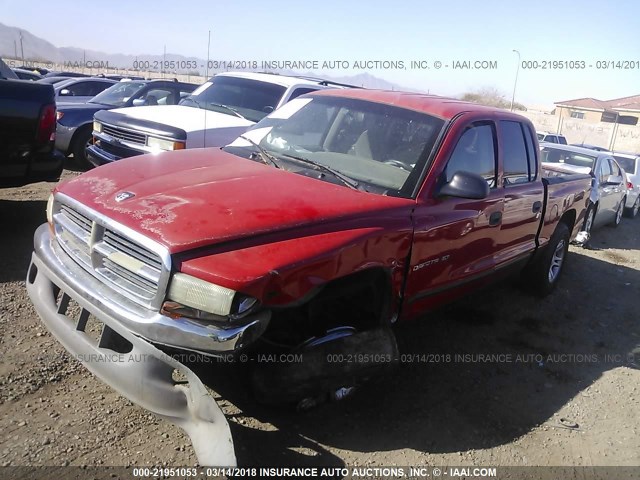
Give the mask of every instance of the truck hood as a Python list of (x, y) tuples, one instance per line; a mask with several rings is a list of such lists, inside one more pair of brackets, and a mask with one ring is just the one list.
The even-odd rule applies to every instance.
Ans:
[(202, 129), (243, 127), (245, 130), (255, 123), (230, 114), (227, 114), (191, 107), (180, 105), (163, 105), (161, 106), (146, 106), (122, 108), (111, 110), (111, 112), (128, 116), (126, 117), (154, 122), (178, 128), (183, 130), (188, 133), (202, 131)]
[[(369, 219), (376, 226), (375, 219), (381, 210), (406, 207), (406, 214), (416, 201), (367, 193), (286, 171), (229, 154), (218, 149), (195, 149), (129, 158), (92, 170), (60, 186), (57, 190), (112, 219), (164, 245), (172, 254), (192, 249), (283, 230), (297, 229), (340, 221), (343, 228), (352, 228)], [(115, 195), (124, 192), (132, 194), (131, 198), (118, 202)]]

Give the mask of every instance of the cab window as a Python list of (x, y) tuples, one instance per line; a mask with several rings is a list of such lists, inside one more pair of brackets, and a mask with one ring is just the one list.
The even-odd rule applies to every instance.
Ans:
[(486, 180), (490, 188), (496, 187), (496, 162), (495, 133), (493, 124), (487, 123), (485, 124), (475, 124), (467, 128), (460, 138), (449, 160), (445, 169), (446, 182), (450, 182), (454, 174), (459, 171), (465, 171), (478, 174)]

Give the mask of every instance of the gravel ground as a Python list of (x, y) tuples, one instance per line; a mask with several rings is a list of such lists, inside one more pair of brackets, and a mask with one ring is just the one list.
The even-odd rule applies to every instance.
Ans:
[[(426, 316), (423, 320), (398, 327), (397, 336), (405, 361), (394, 375), (374, 380), (345, 401), (328, 404), (305, 414), (257, 406), (233, 370), (217, 368), (203, 374), (207, 383), (217, 390), (222, 408), (229, 419), (240, 465), (585, 465), (640, 465), (640, 308), (640, 219), (625, 219), (618, 229), (604, 228), (594, 233), (591, 250), (573, 247), (557, 292), (541, 301), (507, 282)], [(160, 420), (115, 393), (68, 356), (40, 322), (28, 298), (24, 282), (31, 252), (33, 230), (44, 221), (46, 200), (53, 184), (41, 183), (21, 188), (0, 190), (0, 216), (5, 226), (0, 241), (0, 412), (0, 454), (2, 465), (194, 465), (196, 461), (189, 439), (180, 429)], [(65, 178), (78, 174), (65, 170)]]

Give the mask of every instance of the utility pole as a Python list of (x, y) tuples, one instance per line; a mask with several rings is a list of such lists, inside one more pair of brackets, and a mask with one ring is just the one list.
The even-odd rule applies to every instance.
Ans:
[(165, 73), (166, 57), (166, 43), (164, 46), (163, 61), (162, 70), (161, 68), (162, 74), (162, 76), (163, 80), (165, 78), (164, 73)]
[(514, 49), (512, 53), (517, 53), (518, 57), (518, 62), (516, 74), (514, 84), (512, 96), (511, 103), (510, 111), (513, 111), (514, 102), (517, 83), (519, 70), (521, 61), (520, 53), (519, 51)]
[(24, 57), (23, 40), (23, 36), (21, 31), (19, 31), (21, 48), (21, 54), (23, 65), (24, 63)]
[(17, 43), (15, 39), (14, 40), (14, 58), (16, 59), (18, 58), (17, 53)]

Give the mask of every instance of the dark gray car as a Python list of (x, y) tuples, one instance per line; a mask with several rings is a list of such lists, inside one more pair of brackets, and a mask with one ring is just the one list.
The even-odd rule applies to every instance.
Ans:
[(610, 225), (615, 227), (621, 222), (627, 194), (627, 188), (623, 171), (610, 152), (602, 152), (580, 147), (541, 143), (540, 148), (542, 161), (545, 168), (562, 172), (587, 173), (593, 177), (593, 181), (589, 205), (585, 218), (583, 230), (589, 233), (591, 229), (603, 225)]
[(54, 88), (56, 97), (56, 102), (75, 103), (84, 103), (91, 99), (117, 82), (116, 80), (101, 78), (74, 78), (54, 84)]

